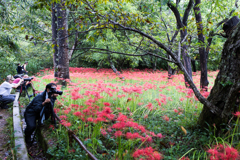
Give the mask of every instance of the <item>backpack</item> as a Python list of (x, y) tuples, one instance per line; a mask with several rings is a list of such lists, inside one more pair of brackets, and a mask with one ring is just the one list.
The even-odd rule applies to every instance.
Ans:
[(22, 74), (23, 72), (22, 73), (23, 66), (17, 66), (16, 70), (17, 72), (17, 74)]

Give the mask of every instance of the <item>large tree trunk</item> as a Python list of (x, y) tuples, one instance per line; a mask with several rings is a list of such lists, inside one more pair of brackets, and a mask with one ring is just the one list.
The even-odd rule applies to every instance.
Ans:
[(203, 29), (201, 13), (199, 6), (201, 2), (201, 0), (195, 0), (194, 12), (195, 14), (197, 28), (198, 34), (198, 40), (200, 44), (199, 48), (200, 62), (201, 73), (200, 86), (201, 89), (207, 91), (208, 83), (209, 85), (207, 74), (207, 54), (204, 45), (204, 40)]
[(58, 43), (59, 47), (58, 56), (59, 60), (58, 67), (58, 77), (61, 79), (69, 79), (69, 65), (68, 50), (68, 46), (67, 39), (68, 41), (67, 24), (67, 15), (65, 6), (64, 1), (64, 0), (60, 1), (63, 3), (59, 4), (58, 5), (57, 9), (58, 23)]
[(56, 3), (52, 3), (52, 42), (54, 47), (53, 48), (54, 52), (53, 50), (53, 57), (54, 73), (54, 77), (55, 77), (59, 76), (57, 74), (58, 58), (58, 54), (57, 39), (57, 23), (56, 8)]
[(239, 22), (236, 28), (229, 36), (229, 37), (225, 43), (223, 48), (221, 60), (219, 68), (220, 70), (215, 81), (215, 84), (211, 91), (210, 95), (208, 99), (211, 103), (223, 111), (221, 115), (214, 114), (205, 106), (204, 106), (199, 118), (198, 123), (202, 126), (206, 126), (206, 124), (219, 126), (219, 125), (224, 123), (226, 124), (234, 111), (235, 106), (238, 98), (239, 98), (240, 84), (240, 24)]

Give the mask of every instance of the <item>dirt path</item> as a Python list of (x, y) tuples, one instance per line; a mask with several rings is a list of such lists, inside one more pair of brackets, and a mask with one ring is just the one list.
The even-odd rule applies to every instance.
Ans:
[[(47, 158), (45, 156), (42, 148), (37, 141), (35, 137), (33, 144), (31, 146), (27, 146), (28, 153), (29, 155), (29, 159), (32, 160), (46, 160)], [(23, 131), (26, 127), (26, 123), (25, 122), (24, 115), (25, 107), (21, 107), (20, 110), (21, 110), (20, 114), (21, 112), (22, 119)]]
[(0, 159), (4, 160), (5, 159), (10, 159), (12, 157), (10, 143), (11, 137), (10, 139), (10, 134), (9, 134), (10, 132), (8, 127), (7, 126), (8, 124), (6, 120), (10, 117), (12, 116), (12, 112), (8, 110), (4, 109), (1, 109), (0, 107)]

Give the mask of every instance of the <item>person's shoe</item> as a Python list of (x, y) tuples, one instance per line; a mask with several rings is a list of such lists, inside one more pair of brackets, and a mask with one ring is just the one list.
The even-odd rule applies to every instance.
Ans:
[(25, 141), (27, 145), (30, 145), (31, 143), (31, 138), (29, 137), (25, 137)]
[(8, 109), (10, 107), (7, 105), (3, 106), (0, 107), (3, 109)]

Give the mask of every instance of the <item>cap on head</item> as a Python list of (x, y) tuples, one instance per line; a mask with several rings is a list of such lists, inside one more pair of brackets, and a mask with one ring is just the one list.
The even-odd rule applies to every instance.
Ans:
[(15, 80), (13, 76), (12, 75), (8, 75), (6, 79), (7, 83), (9, 80)]

